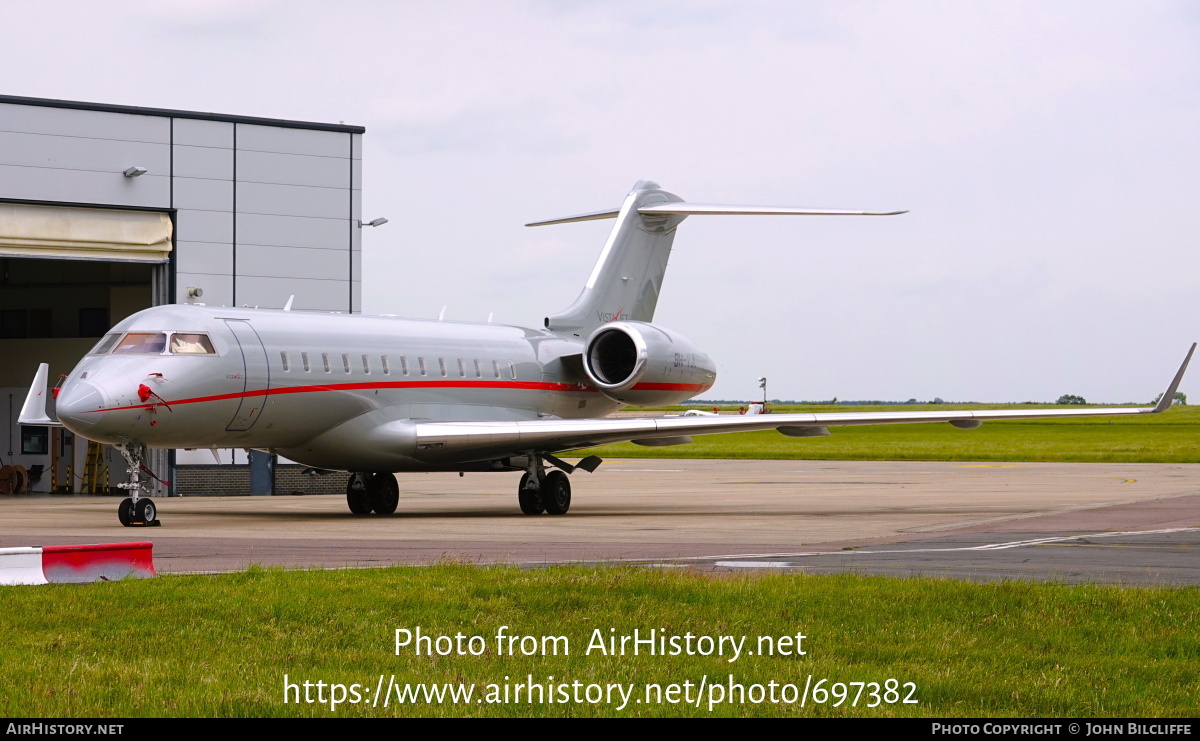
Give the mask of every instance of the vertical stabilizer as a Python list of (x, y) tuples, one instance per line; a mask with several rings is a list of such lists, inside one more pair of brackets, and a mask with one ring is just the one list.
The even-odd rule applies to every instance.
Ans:
[[(639, 181), (626, 198), (616, 216), (616, 222), (580, 295), (567, 310), (547, 318), (547, 327), (556, 331), (583, 337), (602, 324), (616, 320), (652, 321), (662, 284), (676, 229), (685, 216), (673, 214), (639, 213), (640, 208), (657, 204), (681, 203), (682, 199), (661, 189), (654, 181)], [(601, 215), (590, 215), (581, 218), (605, 218)]]
[(619, 209), (610, 209), (532, 223), (525, 226), (539, 226), (616, 217), (617, 221), (581, 294), (567, 310), (546, 318), (546, 327), (556, 331), (583, 337), (604, 323), (620, 320), (652, 322), (677, 226), (689, 215), (733, 215), (876, 216), (899, 215), (905, 211), (856, 211), (768, 206), (736, 206), (688, 203), (651, 181), (638, 181)]

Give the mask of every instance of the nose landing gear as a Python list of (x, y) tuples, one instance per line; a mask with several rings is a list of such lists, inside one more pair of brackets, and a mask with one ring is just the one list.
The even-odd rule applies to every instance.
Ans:
[(161, 522), (157, 518), (157, 507), (150, 498), (141, 495), (146, 486), (141, 477), (145, 473), (160, 481), (143, 463), (146, 450), (144, 445), (133, 442), (115, 446), (127, 462), (128, 482), (116, 485), (131, 492), (131, 496), (123, 500), (118, 507), (118, 519), (123, 526), (134, 527), (160, 526)]

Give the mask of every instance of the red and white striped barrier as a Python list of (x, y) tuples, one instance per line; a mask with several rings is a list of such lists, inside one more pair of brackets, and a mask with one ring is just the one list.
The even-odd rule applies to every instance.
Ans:
[(32, 585), (52, 583), (79, 583), (127, 578), (148, 578), (156, 575), (153, 563), (153, 543), (149, 542), (6, 548), (0, 548), (0, 585)]

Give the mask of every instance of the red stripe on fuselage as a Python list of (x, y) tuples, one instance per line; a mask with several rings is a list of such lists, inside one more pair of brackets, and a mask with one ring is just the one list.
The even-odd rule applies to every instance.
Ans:
[[(237, 399), (260, 396), (337, 391), (389, 389), (446, 388), (478, 388), (596, 393), (598, 389), (589, 385), (537, 382), (464, 380), (369, 382), (282, 387), (169, 401), (173, 405), (179, 405)], [(701, 384), (683, 384), (646, 383), (634, 385), (633, 391), (687, 391), (700, 392), (710, 387)], [(151, 408), (161, 405), (157, 403), (150, 403), (93, 410), (86, 413)]]

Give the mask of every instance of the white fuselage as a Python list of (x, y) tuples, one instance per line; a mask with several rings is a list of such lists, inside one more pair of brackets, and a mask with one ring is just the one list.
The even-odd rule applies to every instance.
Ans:
[[(163, 334), (167, 345), (86, 356), (64, 382), (57, 399), (57, 415), (68, 428), (87, 438), (115, 445), (135, 441), (154, 448), (252, 448), (273, 450), (310, 465), (351, 470), (429, 468), (398, 449), (395, 455), (359, 455), (369, 441), (335, 432), (359, 417), (369, 426), (407, 421), (513, 421), (550, 417), (567, 419), (604, 416), (622, 405), (598, 392), (580, 371), (562, 359), (580, 353), (583, 344), (548, 331), (498, 325), (331, 314), (173, 305), (144, 310), (116, 326), (109, 335), (138, 332)], [(178, 354), (171, 346), (176, 333), (185, 338), (202, 334), (211, 341), (211, 350)]]

